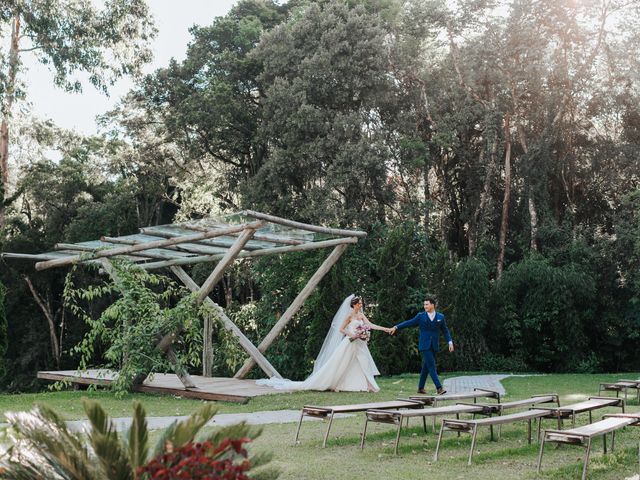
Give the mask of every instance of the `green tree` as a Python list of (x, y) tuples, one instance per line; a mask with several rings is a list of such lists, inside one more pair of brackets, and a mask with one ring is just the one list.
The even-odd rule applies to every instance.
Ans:
[(4, 211), (6, 206), (10, 174), (9, 169), (9, 128), (16, 101), (24, 97), (28, 87), (19, 82), (20, 73), (24, 70), (22, 56), (26, 54), (34, 55), (37, 60), (51, 68), (56, 85), (69, 91), (81, 91), (81, 83), (75, 75), (80, 72), (87, 74), (89, 82), (99, 89), (106, 92), (108, 86), (124, 75), (137, 74), (143, 64), (152, 58), (146, 43), (155, 33), (146, 2), (142, 0), (110, 0), (100, 9), (90, 2), (78, 0), (65, 1), (50, 0), (45, 2), (19, 1), (5, 5), (0, 16), (0, 21), (4, 29), (10, 31), (8, 47), (0, 58), (0, 175), (0, 226), (4, 226)]
[(283, 216), (295, 215), (309, 221), (350, 224), (386, 220), (385, 206), (391, 202), (393, 193), (387, 184), (386, 148), (382, 131), (381, 100), (396, 93), (394, 83), (387, 74), (387, 61), (384, 53), (385, 30), (379, 10), (370, 11), (361, 5), (351, 6), (342, 2), (330, 1), (306, 6), (299, 10), (299, 14), (265, 34), (252, 56), (264, 65), (259, 79), (265, 86), (264, 112), (259, 134), (272, 146), (268, 158), (244, 189), (247, 202), (260, 208), (267, 208)]

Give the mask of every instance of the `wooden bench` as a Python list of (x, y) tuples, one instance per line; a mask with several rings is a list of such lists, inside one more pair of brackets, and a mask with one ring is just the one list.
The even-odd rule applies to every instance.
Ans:
[(559, 396), (556, 394), (541, 394), (539, 395), (534, 395), (528, 398), (524, 399), (501, 403), (493, 404), (486, 404), (486, 406), (490, 408), (499, 415), (501, 415), (507, 410), (534, 406), (543, 403), (556, 403), (558, 407), (560, 407)]
[(390, 410), (370, 409), (365, 412), (366, 417), (360, 446), (363, 450), (367, 431), (368, 422), (384, 423), (397, 425), (397, 431), (395, 445), (395, 453), (397, 456), (400, 436), (403, 423), (405, 419), (414, 418), (422, 418), (425, 432), (426, 432), (426, 417), (430, 416), (434, 418), (437, 416), (454, 415), (458, 418), (460, 414), (477, 414), (490, 415), (492, 410), (485, 405), (479, 404), (461, 404), (438, 407), (426, 408), (419, 410)]
[[(494, 413), (501, 416), (508, 410), (527, 407), (531, 408), (542, 403), (556, 403), (559, 408), (560, 406), (559, 396), (556, 394), (540, 394), (524, 399), (501, 403), (495, 404), (487, 404), (487, 406), (494, 409)], [(501, 435), (501, 423), (499, 426), (498, 437)], [(492, 432), (492, 440), (493, 438), (493, 430)]]
[[(522, 421), (528, 421), (528, 442), (531, 443), (531, 423), (533, 419), (539, 419), (553, 416), (553, 412), (549, 409), (531, 409), (526, 411), (505, 415), (476, 420), (443, 419), (435, 452), (434, 461), (438, 461), (439, 450), (444, 431), (454, 431), (458, 433), (470, 433), (472, 437), (468, 460), (468, 465), (471, 465), (472, 457), (475, 446), (478, 429), (481, 426), (490, 426), (493, 439), (493, 425), (500, 425)], [(539, 434), (541, 422), (538, 425), (538, 437)]]
[(560, 428), (562, 424), (562, 419), (571, 417), (572, 421), (572, 426), (575, 426), (575, 419), (577, 414), (587, 412), (589, 413), (589, 423), (592, 423), (592, 411), (598, 409), (608, 407), (621, 407), (623, 414), (625, 411), (625, 404), (624, 400), (620, 398), (604, 397), (590, 397), (585, 401), (550, 409), (555, 412), (554, 415), (559, 421)]
[(599, 395), (604, 391), (616, 391), (616, 396), (617, 398), (622, 390), (624, 393), (624, 398), (627, 402), (629, 388), (630, 389), (636, 389), (636, 394), (637, 400), (640, 404), (640, 380), (621, 380), (611, 383), (599, 383)]
[(302, 410), (295, 436), (294, 445), (298, 440), (299, 434), (304, 417), (307, 416), (324, 419), (329, 418), (329, 422), (324, 437), (322, 446), (325, 447), (334, 416), (336, 413), (350, 413), (366, 411), (372, 409), (384, 410), (387, 409), (420, 409), (424, 408), (424, 403), (418, 401), (401, 399), (389, 401), (368, 403), (364, 404), (343, 405), (331, 406), (304, 406)]
[[(499, 404), (501, 399), (499, 392), (475, 387), (473, 391), (454, 393), (449, 393), (441, 395), (414, 395), (409, 397), (409, 399), (421, 401), (428, 406), (437, 407), (441, 402), (452, 401), (459, 402), (463, 400), (472, 400), (475, 404), (479, 398), (495, 398)], [(434, 416), (432, 420), (432, 425), (434, 432), (436, 429), (436, 417)]]
[(578, 445), (587, 448), (583, 465), (582, 480), (585, 480), (590, 456), (592, 439), (599, 436), (603, 436), (604, 453), (607, 454), (606, 433), (612, 433), (612, 450), (613, 450), (615, 439), (615, 431), (630, 425), (640, 426), (640, 413), (635, 414), (622, 414), (606, 415), (603, 420), (583, 426), (566, 430), (545, 430), (541, 441), (537, 467), (537, 471), (540, 472), (544, 449), (546, 442), (551, 442)]
[(444, 431), (454, 431), (458, 433), (464, 432), (472, 434), (472, 444), (468, 462), (470, 465), (478, 427), (485, 425), (489, 426), (491, 433), (491, 440), (494, 438), (493, 426), (497, 425), (499, 429), (499, 436), (503, 424), (512, 423), (520, 421), (528, 421), (528, 442), (531, 443), (531, 424), (532, 420), (538, 419), (538, 439), (540, 435), (541, 419), (554, 414), (545, 409), (541, 411), (546, 413), (541, 415), (539, 410), (532, 410), (505, 416), (504, 412), (508, 410), (526, 407), (531, 408), (544, 403), (555, 403), (560, 407), (559, 395), (555, 394), (540, 394), (524, 399), (496, 404), (486, 404), (485, 406), (490, 409), (492, 413), (496, 413), (500, 416), (487, 419), (465, 421), (463, 420), (443, 420), (437, 444), (435, 457), (437, 462), (439, 448), (442, 436)]
[(449, 393), (441, 395), (413, 395), (409, 397), (412, 400), (418, 400), (429, 406), (436, 407), (440, 403), (447, 401), (453, 401), (457, 402), (463, 400), (473, 399), (475, 404), (478, 398), (493, 398), (500, 402), (500, 393), (498, 392), (479, 388), (475, 388), (473, 391), (454, 393)]

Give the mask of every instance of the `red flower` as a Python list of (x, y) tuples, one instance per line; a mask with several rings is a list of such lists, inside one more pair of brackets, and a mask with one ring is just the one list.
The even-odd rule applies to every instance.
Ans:
[(226, 439), (215, 447), (209, 441), (194, 444), (190, 443), (178, 449), (173, 449), (153, 459), (145, 466), (138, 468), (136, 473), (140, 478), (154, 480), (249, 480), (245, 473), (252, 466), (247, 458), (247, 452), (243, 445), (251, 440), (247, 437), (239, 439)]

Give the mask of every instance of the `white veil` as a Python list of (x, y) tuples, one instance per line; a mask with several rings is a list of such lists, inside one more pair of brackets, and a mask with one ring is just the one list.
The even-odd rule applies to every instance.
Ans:
[(317, 372), (327, 361), (340, 343), (344, 335), (339, 331), (342, 323), (351, 310), (350, 301), (356, 296), (352, 294), (345, 299), (335, 314), (320, 351), (314, 363), (313, 374)]

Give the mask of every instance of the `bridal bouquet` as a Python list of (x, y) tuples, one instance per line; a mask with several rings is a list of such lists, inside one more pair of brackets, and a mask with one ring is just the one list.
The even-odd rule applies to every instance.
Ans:
[(362, 325), (358, 325), (355, 329), (355, 338), (351, 338), (350, 340), (353, 341), (357, 339), (364, 340), (362, 341), (368, 342), (370, 338), (371, 332), (371, 328), (369, 325), (363, 324)]

